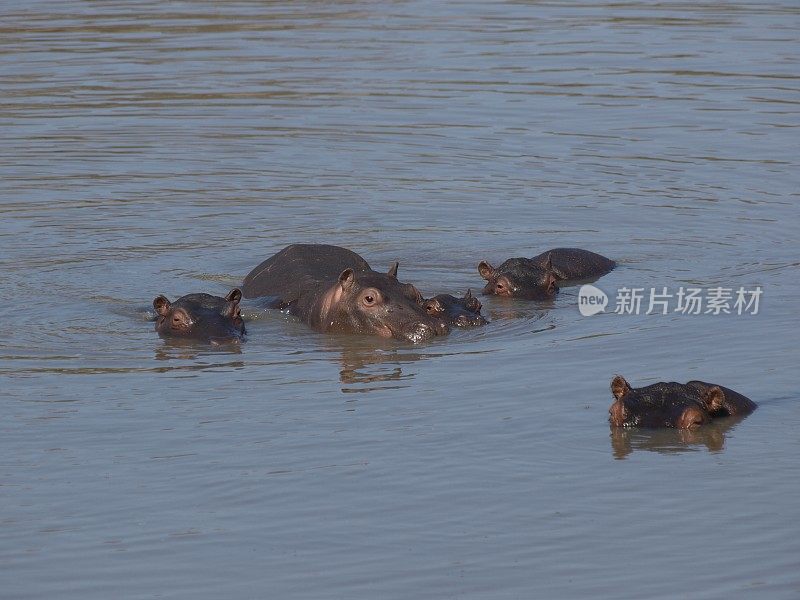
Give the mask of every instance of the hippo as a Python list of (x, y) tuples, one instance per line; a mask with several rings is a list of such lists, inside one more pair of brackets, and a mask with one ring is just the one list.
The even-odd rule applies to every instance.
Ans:
[(481, 326), (489, 323), (480, 313), (482, 305), (472, 294), (468, 288), (466, 295), (460, 299), (448, 294), (440, 294), (423, 302), (423, 306), (428, 314), (442, 318), (451, 326), (463, 328)]
[(172, 303), (162, 294), (153, 299), (153, 306), (157, 314), (155, 329), (161, 337), (192, 339), (218, 345), (224, 343), (237, 343), (245, 337), (245, 328), (240, 312), (239, 304), (243, 293), (238, 289), (233, 289), (225, 298), (204, 293), (196, 293), (183, 296)]
[(481, 261), (478, 266), (478, 273), (488, 282), (482, 292), (486, 294), (535, 300), (545, 300), (554, 297), (558, 291), (557, 282), (595, 279), (610, 272), (617, 265), (614, 261), (596, 253), (577, 248), (554, 248), (532, 258), (512, 258), (505, 261), (497, 269), (486, 261)]
[(368, 334), (418, 343), (449, 332), (449, 327), (443, 318), (428, 315), (422, 306), (422, 294), (411, 284), (401, 283), (397, 277), (398, 263), (393, 263), (386, 274), (375, 272), (361, 256), (347, 249), (331, 245), (313, 244), (293, 244), (283, 249), (254, 268), (244, 279), (243, 290), (245, 298), (271, 297), (275, 300), (270, 306), (285, 309), (316, 330), (326, 332)]
[(644, 427), (648, 428), (669, 427), (681, 429), (693, 429), (710, 422), (713, 418), (727, 416), (743, 416), (751, 413), (757, 406), (754, 402), (742, 395), (726, 387), (699, 381), (691, 381), (685, 384), (673, 382), (661, 382), (637, 389), (632, 388), (622, 376), (616, 375), (611, 382), (611, 390), (615, 400), (609, 410), (609, 421), (613, 427)]

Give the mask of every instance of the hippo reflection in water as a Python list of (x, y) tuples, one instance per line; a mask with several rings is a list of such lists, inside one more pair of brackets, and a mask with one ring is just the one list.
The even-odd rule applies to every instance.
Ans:
[(672, 454), (693, 451), (704, 448), (711, 452), (718, 452), (724, 449), (727, 434), (745, 417), (721, 417), (712, 419), (710, 423), (700, 427), (689, 429), (663, 428), (610, 427), (610, 434), (611, 447), (614, 458), (623, 459), (635, 451), (646, 451), (664, 454)]
[(693, 429), (710, 422), (713, 418), (727, 416), (744, 416), (754, 411), (757, 405), (748, 398), (726, 387), (695, 380), (684, 384), (673, 382), (661, 382), (640, 388), (632, 388), (622, 376), (616, 375), (611, 382), (611, 390), (615, 400), (609, 410), (609, 421), (613, 427), (643, 427), (648, 428), (671, 427), (681, 429)]
[(157, 315), (155, 329), (161, 337), (190, 339), (215, 344), (240, 342), (246, 333), (239, 306), (242, 295), (240, 289), (234, 289), (225, 298), (204, 293), (196, 293), (183, 296), (171, 303), (165, 296), (159, 295), (152, 302)]
[(603, 256), (586, 250), (575, 248), (554, 248), (532, 258), (511, 258), (503, 262), (499, 267), (495, 268), (486, 261), (481, 261), (478, 266), (479, 275), (488, 282), (484, 288), (482, 293), (494, 295), (534, 300), (544, 300), (554, 297), (558, 291), (557, 282), (562, 281), (574, 281), (595, 279), (613, 270), (616, 265), (614, 261)]
[(420, 342), (449, 332), (449, 327), (443, 319), (427, 314), (422, 305), (422, 295), (413, 285), (401, 283), (397, 277), (397, 263), (393, 264), (388, 273), (376, 273), (361, 256), (349, 250), (336, 246), (315, 244), (292, 244), (260, 264), (245, 277), (243, 291), (246, 298), (271, 296), (277, 300), (274, 306), (286, 309), (316, 330), (328, 332), (370, 334), (414, 342)]

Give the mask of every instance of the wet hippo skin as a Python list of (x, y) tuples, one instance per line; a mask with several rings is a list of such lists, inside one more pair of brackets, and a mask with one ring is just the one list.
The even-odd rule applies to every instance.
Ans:
[(622, 376), (617, 375), (611, 381), (611, 391), (615, 399), (609, 410), (609, 422), (616, 427), (646, 427), (650, 428), (671, 427), (682, 429), (691, 429), (699, 427), (718, 417), (750, 414), (758, 406), (748, 398), (726, 387), (699, 381), (691, 381), (685, 384), (673, 382), (661, 382), (640, 388), (632, 388)]
[(276, 306), (284, 308), (315, 329), (325, 332), (365, 334), (417, 342), (448, 333), (450, 328), (443, 319), (427, 314), (422, 305), (422, 296), (413, 285), (400, 282), (397, 277), (397, 263), (393, 264), (387, 273), (374, 272), (361, 256), (347, 249), (335, 246), (316, 244), (292, 244), (255, 267), (244, 279), (243, 291), (246, 298), (269, 296), (276, 300)]
[(556, 295), (559, 282), (595, 279), (610, 272), (617, 265), (614, 261), (596, 253), (577, 248), (554, 248), (531, 258), (510, 258), (496, 268), (486, 261), (481, 261), (478, 266), (478, 272), (487, 282), (482, 293), (502, 296), (536, 300), (545, 300)]
[(204, 293), (196, 293), (183, 296), (171, 303), (164, 295), (157, 296), (152, 302), (157, 315), (155, 329), (161, 337), (190, 339), (217, 344), (242, 341), (245, 334), (245, 328), (240, 312), (239, 305), (242, 295), (240, 289), (234, 289), (225, 298)]

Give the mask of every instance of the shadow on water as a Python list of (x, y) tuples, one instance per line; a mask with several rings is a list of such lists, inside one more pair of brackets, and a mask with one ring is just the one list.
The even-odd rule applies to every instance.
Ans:
[(744, 417), (727, 417), (714, 420), (713, 422), (695, 430), (671, 429), (651, 429), (611, 427), (610, 437), (613, 456), (617, 459), (626, 459), (633, 451), (649, 451), (664, 454), (674, 454), (700, 450), (703, 446), (710, 452), (714, 453), (723, 451), (726, 436)]

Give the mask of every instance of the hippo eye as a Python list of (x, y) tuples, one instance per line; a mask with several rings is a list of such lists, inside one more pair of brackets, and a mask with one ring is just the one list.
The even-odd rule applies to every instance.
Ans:
[(171, 321), (171, 327), (175, 329), (182, 329), (187, 328), (194, 324), (193, 319), (186, 313), (181, 310), (179, 310), (173, 313)]
[(383, 297), (379, 291), (373, 288), (365, 289), (360, 298), (363, 306), (368, 307), (372, 307), (377, 305), (384, 301)]

